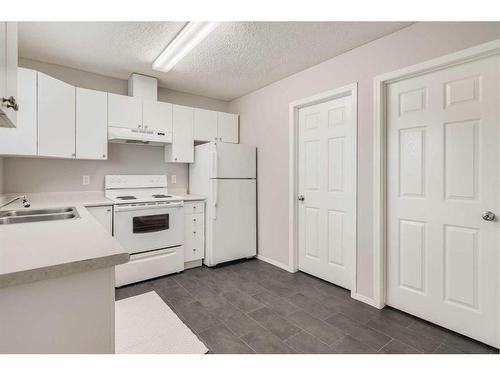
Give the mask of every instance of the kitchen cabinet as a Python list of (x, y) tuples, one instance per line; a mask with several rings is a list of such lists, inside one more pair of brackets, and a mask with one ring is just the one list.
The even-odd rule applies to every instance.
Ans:
[(219, 112), (218, 111), (217, 130), (218, 134), (217, 135), (219, 141), (231, 143), (239, 143), (239, 131), (238, 122), (239, 116), (235, 114)]
[(184, 206), (185, 226), (184, 224), (185, 235), (184, 248), (185, 262), (189, 262), (204, 259), (205, 237), (204, 229), (205, 225), (204, 220), (204, 201), (197, 201), (195, 202), (186, 202)]
[(108, 126), (128, 128), (135, 129), (142, 128), (142, 100), (138, 98), (129, 96), (108, 93)]
[(172, 144), (165, 146), (165, 162), (184, 163), (192, 163), (194, 160), (194, 108), (177, 105), (173, 105), (172, 123), (173, 127)]
[(0, 128), (0, 155), (37, 156), (37, 115), (36, 111), (37, 105), (37, 72), (29, 69), (19, 68), (17, 73), (18, 85), (18, 101), (20, 108), (17, 115), (17, 128)]
[(166, 133), (172, 133), (172, 109), (173, 105), (169, 103), (148, 100), (143, 102), (142, 113), (142, 124), (144, 129), (153, 130)]
[(103, 206), (85, 207), (93, 217), (111, 234), (113, 233), (112, 226), (113, 215), (112, 206), (111, 205), (107, 206)]
[(17, 22), (0, 22), (0, 127), (16, 127), (17, 123), (18, 98), (17, 91), (17, 70), (18, 56), (17, 33)]
[(107, 160), (107, 149), (108, 145), (107, 138), (108, 106), (107, 97), (107, 93), (98, 91), (80, 88), (76, 88), (76, 138), (76, 159), (82, 159)]
[(194, 140), (201, 142), (218, 141), (232, 143), (239, 143), (238, 130), (238, 115), (195, 108), (194, 127)]
[(48, 157), (75, 158), (75, 87), (42, 73), (38, 72), (38, 155)]
[(218, 114), (216, 111), (212, 111), (203, 109), (195, 108), (194, 111), (194, 140), (204, 142), (217, 141), (217, 126)]

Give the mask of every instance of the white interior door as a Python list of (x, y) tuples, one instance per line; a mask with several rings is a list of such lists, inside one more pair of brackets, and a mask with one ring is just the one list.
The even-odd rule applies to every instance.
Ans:
[(356, 127), (355, 98), (350, 95), (323, 103), (306, 107), (299, 110), (299, 151), (298, 192), (304, 199), (298, 203), (298, 215), (299, 269), (340, 286), (351, 289), (354, 277), (354, 263), (356, 251), (356, 186), (355, 182), (356, 166), (356, 150), (355, 141)]
[(499, 113), (499, 79), (500, 67), (498, 57), (490, 57), (388, 85), (387, 124), (388, 128), (387, 175), (387, 304), (489, 344), (498, 346), (499, 296), (498, 221), (484, 221), (481, 213), (489, 211), (499, 214), (499, 186), (498, 151), (500, 122)]

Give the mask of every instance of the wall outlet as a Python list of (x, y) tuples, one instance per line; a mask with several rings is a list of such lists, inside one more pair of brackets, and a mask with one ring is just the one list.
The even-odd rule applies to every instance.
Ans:
[(177, 179), (176, 181), (176, 175), (171, 175), (171, 182), (172, 184), (176, 184)]
[(89, 185), (90, 183), (90, 176), (86, 175), (83, 175), (82, 184), (83, 185)]

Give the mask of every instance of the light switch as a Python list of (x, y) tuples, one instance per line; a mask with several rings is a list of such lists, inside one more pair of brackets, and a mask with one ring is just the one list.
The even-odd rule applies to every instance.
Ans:
[(85, 185), (89, 185), (90, 183), (90, 176), (86, 175), (83, 175), (82, 184)]
[(171, 175), (171, 183), (175, 184), (176, 182), (176, 175)]

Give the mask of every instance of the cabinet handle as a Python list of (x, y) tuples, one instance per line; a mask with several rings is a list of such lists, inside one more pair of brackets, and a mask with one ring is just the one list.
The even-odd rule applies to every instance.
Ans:
[(149, 128), (148, 127), (148, 125), (144, 125), (145, 129)]
[(143, 125), (138, 125), (138, 128), (141, 128), (142, 126)]
[(11, 108), (15, 111), (17, 111), (19, 110), (19, 106), (16, 100), (13, 96), (8, 97), (10, 98), (2, 98), (2, 102), (5, 103), (7, 103), (7, 108)]
[(193, 234), (196, 234), (196, 231), (193, 231)]
[(102, 158), (106, 158), (106, 154), (104, 154), (103, 153)]
[(196, 222), (196, 219), (193, 219), (194, 222)]
[(74, 157), (77, 155), (74, 153), (72, 153), (71, 156)]
[(193, 252), (196, 252), (196, 249), (193, 249)]

